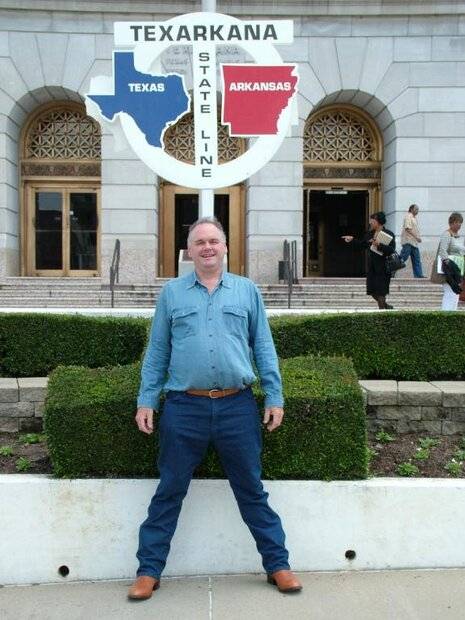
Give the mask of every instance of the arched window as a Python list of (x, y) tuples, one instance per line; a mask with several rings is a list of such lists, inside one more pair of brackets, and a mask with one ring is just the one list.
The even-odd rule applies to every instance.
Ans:
[(24, 129), (22, 143), (22, 162), (21, 170), (23, 176), (82, 176), (100, 177), (101, 137), (100, 127), (94, 120), (86, 115), (83, 105), (68, 103), (57, 107), (48, 105), (38, 109), (29, 120)]
[(304, 162), (374, 162), (379, 160), (378, 141), (371, 126), (361, 115), (347, 109), (328, 109), (310, 117), (306, 123), (304, 135)]
[(23, 255), (23, 273), (27, 275), (68, 276), (98, 276), (100, 259), (99, 224), (99, 202), (101, 163), (101, 134), (99, 125), (86, 114), (84, 106), (73, 102), (62, 102), (42, 106), (31, 115), (23, 129), (21, 145), (22, 225)]

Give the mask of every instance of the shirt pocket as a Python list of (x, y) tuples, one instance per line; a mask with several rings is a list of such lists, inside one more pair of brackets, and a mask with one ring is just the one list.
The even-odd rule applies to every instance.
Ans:
[(173, 310), (171, 318), (172, 326), (172, 333), (175, 338), (183, 338), (197, 335), (198, 331), (199, 315), (197, 307), (186, 307)]
[(222, 310), (223, 320), (226, 332), (233, 335), (248, 339), (248, 314), (246, 309), (238, 306), (223, 306)]

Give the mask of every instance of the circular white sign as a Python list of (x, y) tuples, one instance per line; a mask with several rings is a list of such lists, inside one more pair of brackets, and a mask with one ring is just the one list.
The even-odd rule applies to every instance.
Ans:
[[(129, 144), (141, 160), (158, 175), (175, 184), (200, 189), (211, 189), (229, 186), (240, 182), (251, 176), (264, 166), (278, 150), (288, 132), (291, 120), (291, 103), (297, 92), (295, 88), (295, 93), (289, 99), (288, 103), (279, 116), (277, 123), (277, 133), (273, 135), (262, 135), (255, 138), (246, 151), (234, 160), (224, 163), (213, 163), (210, 167), (209, 177), (203, 176), (201, 166), (182, 162), (168, 154), (161, 148), (150, 145), (132, 117), (128, 114), (123, 112), (117, 114)], [(250, 40), (198, 43), (189, 43), (184, 40), (174, 41), (168, 39), (163, 41), (138, 42), (133, 44), (135, 66), (138, 71), (149, 72), (151, 67), (165, 50), (173, 45), (192, 45), (198, 49), (215, 49), (214, 45), (237, 45), (245, 50), (258, 65), (285, 65), (273, 44), (269, 42)], [(217, 24), (219, 20), (227, 26), (238, 25), (242, 23), (239, 19), (222, 14), (201, 12), (178, 16), (162, 23), (167, 27), (188, 23), (193, 26), (207, 26)], [(216, 108), (216, 87), (210, 102)], [(91, 104), (88, 112), (95, 116), (95, 106)], [(217, 127), (210, 127), (211, 133), (217, 135)], [(216, 58), (214, 70), (216, 73)], [(194, 83), (194, 97), (196, 92)]]

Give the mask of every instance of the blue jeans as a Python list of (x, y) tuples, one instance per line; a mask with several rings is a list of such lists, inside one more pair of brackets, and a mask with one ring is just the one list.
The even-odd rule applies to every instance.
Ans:
[(415, 278), (421, 278), (425, 276), (423, 276), (422, 267), (419, 248), (408, 243), (407, 243), (402, 246), (400, 256), (405, 263), (410, 255), (412, 263), (413, 270), (413, 274)]
[(183, 392), (168, 392), (163, 412), (159, 420), (160, 444), (158, 463), (160, 474), (159, 484), (149, 506), (147, 518), (140, 527), (137, 557), (139, 561), (137, 576), (148, 575), (159, 579), (166, 563), (172, 537), (175, 531), (183, 500), (187, 492), (194, 469), (201, 461), (211, 441), (216, 449), (238, 504), (241, 515), (255, 540), (265, 571), (269, 574), (281, 569), (289, 569), (288, 552), (285, 547), (285, 536), (279, 516), (270, 508), (261, 480), (261, 460), (262, 439), (259, 414), (252, 390), (248, 388), (236, 394), (218, 399), (189, 395)]

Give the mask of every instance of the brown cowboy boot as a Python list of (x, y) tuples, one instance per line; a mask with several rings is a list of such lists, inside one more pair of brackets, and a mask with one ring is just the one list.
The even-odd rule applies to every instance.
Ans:
[(138, 600), (142, 600), (149, 599), (152, 595), (153, 591), (158, 589), (160, 586), (160, 581), (157, 579), (150, 576), (139, 576), (130, 588), (128, 594), (128, 599)]
[(298, 592), (302, 590), (302, 586), (300, 582), (291, 570), (280, 570), (267, 575), (267, 581), (271, 584), (277, 586), (278, 590), (282, 593), (288, 594)]

